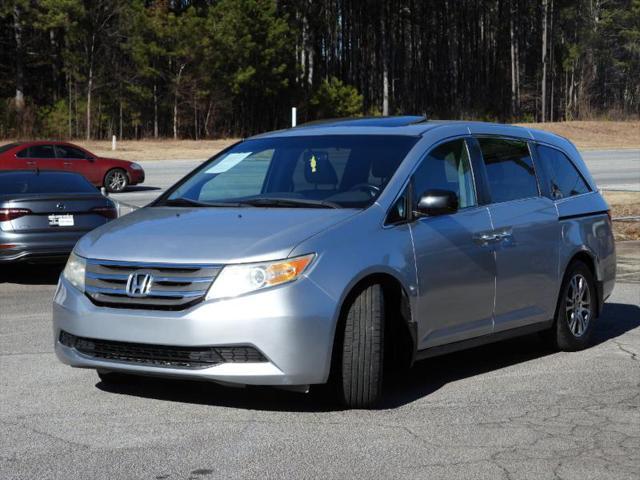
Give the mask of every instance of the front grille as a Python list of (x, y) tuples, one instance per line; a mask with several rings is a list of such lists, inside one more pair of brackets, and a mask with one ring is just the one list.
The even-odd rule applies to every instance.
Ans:
[(61, 330), (59, 340), (63, 345), (73, 348), (83, 355), (97, 359), (149, 366), (192, 369), (202, 369), (225, 363), (250, 363), (267, 362), (266, 358), (255, 348), (248, 346), (194, 347), (182, 347), (101, 340), (79, 337)]
[[(115, 308), (128, 308), (170, 310), (182, 310), (202, 301), (209, 287), (219, 273), (222, 267), (218, 265), (172, 264), (127, 262), (88, 259), (86, 268), (85, 289), (87, 296), (97, 305)], [(151, 281), (148, 289), (142, 297), (131, 297), (127, 292), (127, 285), (131, 274), (147, 274), (151, 276)]]

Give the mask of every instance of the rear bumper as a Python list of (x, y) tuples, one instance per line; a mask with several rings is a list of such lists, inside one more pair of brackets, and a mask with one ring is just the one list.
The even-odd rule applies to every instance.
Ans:
[(51, 261), (61, 261), (65, 260), (73, 249), (77, 242), (86, 232), (82, 231), (80, 232), (70, 232), (63, 235), (52, 235), (48, 238), (41, 236), (34, 238), (29, 238), (29, 235), (0, 235), (0, 263), (24, 261), (28, 262)]

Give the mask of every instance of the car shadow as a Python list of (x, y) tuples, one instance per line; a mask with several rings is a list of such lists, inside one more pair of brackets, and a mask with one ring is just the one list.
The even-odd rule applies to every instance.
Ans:
[[(557, 353), (537, 333), (418, 362), (410, 369), (399, 373), (387, 374), (384, 394), (378, 409), (393, 409), (409, 404), (438, 390), (449, 383), (495, 371)], [(233, 388), (205, 382), (163, 379), (148, 377), (131, 377), (129, 382), (122, 384), (97, 383), (96, 388), (107, 392), (175, 402), (265, 411), (309, 412), (336, 411), (344, 409), (334, 401), (329, 388), (322, 386), (312, 388), (310, 395), (264, 387)], [(607, 305), (594, 330), (594, 345), (599, 344), (617, 337), (640, 326), (640, 306), (613, 303)]]
[(130, 186), (126, 187), (124, 191), (119, 193), (121, 193), (141, 192), (146, 191), (154, 191), (161, 190), (161, 188), (159, 187), (147, 186), (141, 186), (137, 185), (135, 186)]
[(5, 283), (9, 283), (27, 285), (56, 285), (59, 277), (65, 265), (66, 257), (49, 263), (36, 264), (24, 263), (19, 263), (4, 265), (0, 269), (0, 284)]

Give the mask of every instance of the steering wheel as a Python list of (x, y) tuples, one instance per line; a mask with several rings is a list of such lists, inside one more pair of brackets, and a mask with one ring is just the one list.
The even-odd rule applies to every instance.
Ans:
[(380, 192), (380, 188), (377, 186), (366, 183), (358, 183), (349, 188), (349, 191), (362, 191), (368, 193), (369, 193), (370, 197), (374, 197)]

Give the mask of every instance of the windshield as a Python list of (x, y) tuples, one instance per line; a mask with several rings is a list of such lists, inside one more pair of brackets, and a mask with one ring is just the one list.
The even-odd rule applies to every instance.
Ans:
[(371, 204), (380, 194), (408, 152), (417, 141), (416, 137), (392, 135), (383, 136), (363, 135), (326, 135), (322, 136), (266, 138), (245, 141), (206, 163), (162, 197), (158, 204), (181, 206), (223, 206), (228, 203), (238, 206), (302, 208), (320, 207), (335, 208), (363, 208)]

